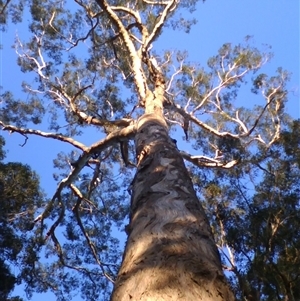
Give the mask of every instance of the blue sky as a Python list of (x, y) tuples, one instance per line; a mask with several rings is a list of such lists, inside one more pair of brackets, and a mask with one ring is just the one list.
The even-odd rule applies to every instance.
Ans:
[[(154, 49), (158, 52), (163, 49), (184, 49), (188, 51), (190, 60), (204, 64), (210, 56), (215, 55), (221, 45), (228, 42), (234, 43), (241, 43), (246, 35), (251, 35), (257, 48), (262, 44), (270, 44), (275, 57), (265, 68), (266, 73), (273, 74), (279, 66), (293, 73), (289, 84), (290, 96), (287, 107), (290, 114), (295, 118), (300, 118), (299, 92), (299, 0), (208, 0), (203, 4), (199, 2), (197, 11), (193, 15), (198, 21), (189, 34), (167, 30), (161, 35), (159, 41), (154, 43)], [(23, 148), (18, 145), (24, 142), (24, 137), (17, 134), (9, 135), (3, 131), (2, 134), (6, 140), (7, 161), (17, 161), (28, 164), (40, 175), (42, 186), (49, 196), (54, 193), (56, 185), (52, 177), (53, 160), (59, 151), (69, 151), (62, 143), (37, 137), (31, 137)], [(16, 63), (16, 54), (11, 47), (17, 31), (21, 37), (26, 37), (26, 28), (19, 24), (12, 24), (6, 32), (0, 34), (3, 48), (0, 54), (0, 84), (4, 90), (11, 89), (18, 95), (23, 74), (19, 72)], [(79, 139), (89, 144), (95, 142), (95, 138), (89, 134)], [(47, 294), (42, 296), (44, 301), (55, 300), (54, 295)], [(32, 300), (41, 300), (41, 296), (36, 295)], [(19, 291), (18, 292), (26, 301), (26, 297)], [(244, 99), (245, 103), (251, 99)]]

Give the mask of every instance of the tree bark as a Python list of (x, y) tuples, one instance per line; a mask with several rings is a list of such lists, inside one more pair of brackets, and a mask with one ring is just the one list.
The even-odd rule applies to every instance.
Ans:
[(151, 113), (142, 116), (138, 122), (135, 142), (138, 162), (138, 168), (137, 173), (132, 183), (132, 191), (130, 223), (127, 228), (128, 238), (122, 264), (116, 281), (111, 299), (113, 301), (159, 300), (168, 301), (181, 300), (230, 301), (234, 299), (223, 274), (219, 254), (206, 216), (193, 188), (191, 180), (174, 141), (169, 137), (167, 124), (161, 114)]

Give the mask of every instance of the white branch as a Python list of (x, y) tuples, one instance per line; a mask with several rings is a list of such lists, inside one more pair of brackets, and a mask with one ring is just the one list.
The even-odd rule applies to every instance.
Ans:
[(173, 81), (176, 75), (180, 74), (182, 72), (183, 60), (180, 64), (180, 68), (173, 73), (167, 87), (165, 91), (167, 92), (165, 93), (168, 93), (170, 88), (171, 88)]
[[(44, 33), (43, 31), (41, 38), (36, 35), (35, 36), (37, 43), (38, 50), (38, 54), (40, 61), (39, 63), (38, 60), (32, 56), (25, 52), (23, 54), (19, 53), (17, 48), (16, 47), (16, 52), (19, 57), (21, 58), (25, 58), (33, 62), (37, 69), (38, 70), (34, 70), (44, 79), (48, 79), (49, 78), (45, 76), (42, 71), (46, 66), (46, 64), (42, 55), (41, 50), (42, 40)], [(17, 40), (19, 45), (22, 49), (22, 51), (24, 51), (23, 46), (18, 36), (17, 35)]]
[[(144, 46), (145, 50), (148, 50), (149, 46), (155, 39), (161, 30), (162, 26), (164, 25), (165, 21), (167, 18), (169, 13), (173, 11), (177, 6), (177, 4), (180, 2), (177, 0), (171, 0), (169, 1), (164, 1), (164, 5), (166, 5), (162, 13), (159, 18), (158, 22), (155, 25), (152, 31), (152, 32), (146, 40)], [(157, 2), (153, 3), (150, 4), (160, 4)], [(143, 1), (146, 2), (145, 0)]]
[(85, 145), (69, 137), (60, 134), (54, 133), (45, 132), (37, 130), (21, 128), (15, 126), (9, 125), (4, 124), (1, 120), (0, 122), (0, 126), (1, 124), (3, 130), (7, 131), (21, 133), (19, 134), (26, 135), (33, 135), (40, 136), (46, 138), (51, 138), (53, 139), (62, 141), (70, 144), (77, 148), (82, 149), (80, 150), (84, 151), (88, 148)]
[(100, 7), (106, 12), (111, 20), (118, 28), (128, 50), (132, 63), (132, 68), (134, 75), (134, 80), (139, 94), (140, 100), (144, 100), (146, 96), (147, 87), (147, 83), (142, 67), (141, 60), (130, 37), (129, 33), (118, 16), (116, 14), (112, 8), (107, 2), (106, 0), (96, 0)]
[(212, 127), (205, 123), (188, 113), (178, 105), (174, 105), (173, 107), (172, 105), (172, 109), (182, 115), (184, 119), (187, 119), (209, 132), (219, 137), (230, 136), (230, 137), (238, 139), (240, 136), (237, 134), (233, 134), (229, 132), (220, 132)]
[(127, 13), (134, 17), (135, 21), (140, 25), (138, 26), (142, 26), (142, 22), (138, 11), (135, 11), (129, 8), (128, 8), (121, 6), (111, 6), (111, 9), (115, 11), (122, 11)]
[(202, 166), (209, 167), (215, 167), (227, 169), (231, 168), (239, 163), (239, 160), (233, 160), (229, 162), (221, 162), (218, 160), (214, 159), (204, 156), (192, 156), (189, 154), (183, 151), (180, 151), (180, 153), (184, 159), (190, 162), (199, 167), (204, 167)]

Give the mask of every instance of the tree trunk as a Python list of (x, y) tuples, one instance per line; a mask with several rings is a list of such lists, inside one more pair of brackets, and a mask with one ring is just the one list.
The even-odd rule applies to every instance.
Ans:
[(136, 144), (138, 167), (137, 173), (132, 183), (132, 191), (130, 223), (127, 230), (129, 235), (121, 266), (111, 299), (113, 301), (168, 300), (172, 301), (176, 300), (187, 301), (195, 300), (216, 301), (229, 301), (234, 300), (233, 296), (224, 277), (217, 248), (206, 216), (193, 188), (192, 183), (175, 143), (168, 135), (168, 128), (163, 118), (157, 114), (146, 114), (139, 119), (137, 127)]

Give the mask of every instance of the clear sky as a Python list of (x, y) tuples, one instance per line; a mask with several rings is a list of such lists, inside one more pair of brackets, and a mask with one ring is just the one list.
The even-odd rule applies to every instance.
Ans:
[[(204, 4), (200, 3), (194, 16), (198, 21), (189, 34), (167, 30), (161, 35), (159, 41), (154, 43), (154, 49), (158, 52), (162, 49), (187, 49), (191, 61), (199, 62), (204, 65), (208, 58), (216, 54), (221, 45), (228, 42), (235, 43), (241, 43), (246, 35), (253, 35), (255, 44), (258, 48), (262, 44), (268, 44), (272, 46), (272, 50), (275, 56), (265, 70), (269, 74), (274, 73), (278, 66), (293, 72), (289, 86), (290, 96), (288, 106), (288, 112), (295, 118), (300, 118), (299, 96), (299, 0), (207, 0)], [(23, 148), (18, 145), (24, 142), (24, 137), (17, 134), (9, 135), (3, 131), (3, 135), (6, 140), (6, 149), (8, 150), (7, 161), (17, 161), (28, 164), (40, 175), (42, 188), (50, 195), (54, 193), (56, 185), (52, 177), (53, 160), (58, 152), (69, 150), (61, 142), (49, 140), (37, 137), (31, 137)], [(11, 46), (17, 31), (20, 36), (26, 38), (26, 27), (12, 24), (6, 32), (0, 34), (2, 47), (0, 61), (0, 84), (4, 90), (11, 89), (17, 94), (21, 89), (20, 84), (22, 76), (16, 64), (16, 55)], [(79, 139), (89, 144), (96, 141), (98, 138), (87, 134)], [(56, 300), (53, 295), (47, 294), (43, 296), (43, 301)], [(41, 296), (35, 294), (33, 301), (41, 300)], [(18, 292), (26, 301), (26, 296), (19, 290)], [(245, 98), (245, 102), (250, 101)]]

